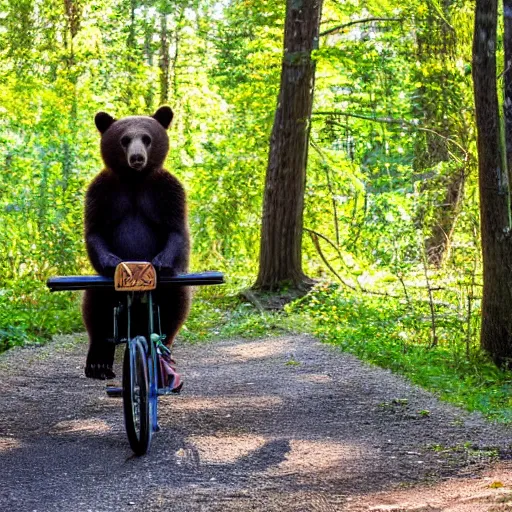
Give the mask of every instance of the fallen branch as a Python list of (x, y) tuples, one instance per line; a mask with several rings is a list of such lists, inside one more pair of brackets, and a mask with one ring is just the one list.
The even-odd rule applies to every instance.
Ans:
[(240, 292), (240, 295), (244, 298), (250, 303), (261, 313), (265, 313), (265, 309), (254, 293), (249, 289), (247, 289)]
[(344, 259), (341, 252), (339, 248), (334, 242), (324, 235), (314, 230), (307, 228), (302, 228), (311, 235), (315, 235), (317, 237), (322, 239), (330, 245), (337, 253), (340, 259), (346, 267), (344, 260)]
[(348, 283), (336, 272), (323, 253), (318, 239), (322, 238), (335, 248), (340, 256), (341, 258), (341, 254), (339, 251), (329, 239), (323, 235), (307, 228), (302, 228), (309, 233), (314, 246), (323, 262), (331, 272), (343, 285), (354, 291), (357, 291), (374, 295), (383, 296), (396, 299), (401, 299), (401, 296), (392, 295), (387, 292), (380, 292), (366, 289), (362, 287), (356, 278), (357, 287)]

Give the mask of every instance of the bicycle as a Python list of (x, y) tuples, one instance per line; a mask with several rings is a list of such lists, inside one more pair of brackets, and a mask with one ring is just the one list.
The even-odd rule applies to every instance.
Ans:
[[(167, 395), (174, 391), (165, 386), (166, 380), (161, 359), (170, 355), (170, 349), (162, 343), (166, 336), (161, 332), (160, 321), (160, 311), (152, 292), (157, 286), (157, 277), (155, 269), (149, 262), (124, 262), (117, 266), (114, 278), (99, 276), (62, 276), (50, 278), (46, 283), (51, 291), (63, 291), (82, 290), (93, 288), (115, 289), (119, 292), (120, 304), (113, 309), (113, 338), (109, 341), (117, 345), (126, 344), (123, 361), (122, 388), (107, 386), (107, 395), (113, 397), (123, 397), (123, 403), (125, 426), (130, 447), (136, 455), (145, 455), (149, 450), (153, 433), (158, 432), (158, 396)], [(162, 276), (158, 278), (158, 289), (175, 286), (198, 286), (222, 284), (224, 280), (221, 272), (205, 272), (201, 273), (184, 274), (171, 277)], [(131, 333), (131, 320), (132, 310), (135, 303), (147, 306), (148, 329), (147, 336), (137, 333)], [(126, 330), (120, 329), (120, 321), (123, 315), (126, 319)]]

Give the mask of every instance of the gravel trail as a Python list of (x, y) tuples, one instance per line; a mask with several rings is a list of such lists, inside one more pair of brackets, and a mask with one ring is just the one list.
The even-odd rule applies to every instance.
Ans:
[(102, 383), (83, 378), (86, 343), (84, 335), (61, 337), (45, 347), (12, 350), (0, 357), (0, 510), (21, 512), (188, 511), (250, 511), (265, 512), (334, 511), (491, 511), (512, 510), (512, 500), (511, 429), (490, 424), (475, 414), (468, 414), (439, 400), (387, 371), (365, 365), (353, 357), (304, 335), (248, 340), (234, 340), (176, 347), (175, 354), (186, 382), (181, 396), (160, 399), (160, 432), (154, 436), (149, 456), (133, 457), (124, 434), (121, 399), (107, 398)]

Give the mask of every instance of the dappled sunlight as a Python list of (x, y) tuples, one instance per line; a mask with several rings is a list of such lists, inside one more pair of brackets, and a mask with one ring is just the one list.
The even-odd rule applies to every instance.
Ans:
[(401, 490), (372, 493), (367, 495), (354, 497), (351, 504), (346, 508), (347, 512), (388, 511), (441, 510), (448, 512), (484, 512), (509, 510), (512, 502), (512, 466), (508, 463), (503, 463), (490, 470), (481, 478), (475, 479), (472, 474), (465, 478), (455, 478), (434, 484), (418, 486)]
[(230, 464), (235, 463), (242, 458), (246, 457), (255, 451), (263, 447), (266, 441), (263, 437), (251, 435), (238, 435), (234, 436), (191, 436), (187, 439), (198, 451), (201, 461), (206, 463), (221, 464)]
[(239, 361), (247, 361), (275, 356), (288, 354), (292, 350), (293, 346), (292, 340), (285, 338), (280, 338), (279, 340), (273, 339), (268, 339), (251, 342), (220, 348), (221, 351), (235, 357)]
[(90, 433), (101, 434), (111, 432), (112, 428), (105, 421), (98, 419), (84, 419), (82, 420), (75, 420), (61, 421), (54, 425), (50, 431), (51, 434), (65, 434)]
[(0, 453), (9, 451), (15, 449), (21, 448), (24, 444), (19, 440), (15, 438), (11, 437), (0, 437)]
[(247, 397), (233, 396), (229, 396), (205, 398), (200, 398), (192, 396), (173, 401), (173, 407), (182, 411), (200, 411), (226, 409), (239, 409), (243, 408), (264, 409), (281, 405), (283, 401), (282, 397), (267, 395), (262, 396)]
[(359, 445), (342, 443), (328, 440), (296, 440), (292, 439), (290, 442), (290, 450), (286, 455), (285, 460), (276, 467), (269, 470), (270, 473), (277, 475), (298, 473), (302, 475), (328, 470), (334, 470), (339, 467), (346, 466), (348, 462), (363, 458), (366, 454), (366, 450)]

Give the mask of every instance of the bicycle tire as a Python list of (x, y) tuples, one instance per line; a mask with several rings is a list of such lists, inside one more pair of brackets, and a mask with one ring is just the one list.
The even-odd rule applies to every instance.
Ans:
[(149, 375), (147, 361), (147, 344), (144, 336), (137, 336), (127, 344), (124, 356), (123, 367), (123, 400), (125, 424), (126, 431), (130, 446), (134, 453), (139, 456), (146, 454), (150, 446), (152, 434), (150, 411), (149, 383), (148, 379)]

